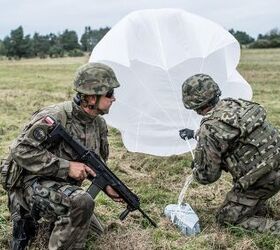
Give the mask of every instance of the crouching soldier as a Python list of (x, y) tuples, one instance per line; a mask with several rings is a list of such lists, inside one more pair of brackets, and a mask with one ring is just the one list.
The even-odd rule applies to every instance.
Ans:
[[(105, 121), (101, 116), (109, 112), (110, 107), (115, 100), (114, 91), (119, 85), (113, 70), (104, 64), (96, 63), (89, 63), (78, 69), (74, 82), (74, 89), (78, 92), (72, 102), (68, 101), (50, 106), (35, 112), (30, 121), (23, 130), (21, 134), (12, 145), (8, 159), (4, 163), (1, 170), (3, 187), (8, 191), (9, 199), (9, 208), (12, 214), (13, 232), (12, 249), (25, 249), (31, 237), (35, 235), (36, 225), (36, 220), (43, 218), (53, 223), (48, 245), (49, 249), (83, 249), (93, 213), (94, 203), (92, 197), (80, 187), (83, 181), (90, 175), (95, 176), (94, 172), (86, 165), (76, 160), (75, 152), (64, 142), (47, 144), (45, 140), (48, 132), (47, 116), (52, 117), (61, 123), (72, 136), (82, 144), (100, 156), (105, 162), (108, 158), (107, 127)], [(116, 201), (120, 201), (118, 194), (108, 185), (106, 191), (109, 196)]]
[[(264, 206), (267, 200), (278, 192), (280, 188), (280, 138), (278, 130), (273, 127), (266, 119), (266, 112), (263, 107), (256, 103), (240, 99), (237, 100), (230, 98), (220, 100), (221, 91), (217, 84), (210, 76), (203, 74), (198, 74), (189, 78), (183, 83), (182, 90), (182, 97), (184, 105), (187, 109), (191, 109), (203, 116), (199, 129), (196, 134), (197, 144), (195, 151), (195, 156), (192, 163), (193, 175), (196, 180), (202, 184), (207, 184), (212, 183), (219, 179), (223, 170), (230, 173), (233, 179), (233, 187), (228, 193), (224, 201), (217, 214), (217, 220), (220, 224), (224, 225), (228, 224), (237, 225), (247, 229), (280, 234), (280, 221), (258, 216), (259, 212)], [(181, 137), (190, 139), (194, 136), (194, 132), (188, 128), (180, 131)]]

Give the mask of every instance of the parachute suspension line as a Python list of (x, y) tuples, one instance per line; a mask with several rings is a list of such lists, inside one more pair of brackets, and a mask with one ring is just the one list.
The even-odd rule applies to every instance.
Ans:
[[(178, 197), (178, 205), (180, 206), (182, 205), (185, 194), (190, 184), (192, 183), (193, 179), (193, 175), (191, 174), (186, 177), (185, 183)], [(194, 155), (191, 145), (189, 141), (189, 139), (187, 139), (186, 142), (188, 146), (193, 160), (194, 160)]]
[(188, 139), (186, 141), (188, 146), (191, 153), (192, 158), (194, 161), (194, 154), (192, 148)]
[(178, 200), (178, 205), (182, 205), (185, 194), (189, 186), (193, 180), (193, 178), (192, 173), (190, 176), (189, 174), (186, 178), (185, 184), (184, 185), (179, 195)]
[[(186, 177), (185, 183), (179, 195), (178, 200), (178, 205), (180, 206), (182, 205), (185, 194), (190, 184), (192, 183), (193, 179), (193, 175), (191, 174)], [(189, 140), (187, 139), (186, 141), (190, 150), (192, 157), (193, 161), (194, 160), (194, 156), (193, 151), (190, 144)]]

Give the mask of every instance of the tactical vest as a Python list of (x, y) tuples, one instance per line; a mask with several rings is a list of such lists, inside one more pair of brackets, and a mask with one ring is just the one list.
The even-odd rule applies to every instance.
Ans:
[(253, 184), (260, 178), (278, 166), (277, 158), (279, 158), (280, 152), (280, 139), (279, 132), (270, 124), (266, 120), (266, 112), (263, 107), (256, 103), (240, 99), (236, 100), (228, 98), (221, 101), (229, 105), (229, 109), (233, 115), (232, 116), (228, 116), (223, 108), (215, 110), (210, 117), (206, 118), (204, 122), (207, 120), (215, 119), (230, 126), (239, 130), (240, 132), (239, 136), (232, 141), (228, 150), (223, 157), (223, 160), (226, 170), (230, 172), (233, 177), (234, 182), (238, 183), (243, 189), (246, 189)]

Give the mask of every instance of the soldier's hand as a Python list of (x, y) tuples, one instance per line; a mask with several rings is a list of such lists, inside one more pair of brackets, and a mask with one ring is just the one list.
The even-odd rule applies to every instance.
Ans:
[(187, 128), (179, 130), (179, 134), (182, 139), (185, 140), (187, 139), (185, 138), (192, 139), (194, 138), (194, 130), (193, 130)]
[(96, 173), (89, 167), (86, 165), (85, 164), (85, 169), (87, 173), (94, 177), (96, 177)]
[(112, 187), (108, 185), (107, 187), (106, 185), (106, 189), (105, 191), (108, 196), (112, 199), (117, 202), (121, 202), (123, 203), (124, 201)]
[(87, 178), (88, 174), (91, 174), (92, 176), (96, 176), (95, 172), (88, 167), (87, 165), (83, 164), (84, 163), (70, 161), (69, 173), (68, 174), (70, 177), (78, 181), (82, 181)]

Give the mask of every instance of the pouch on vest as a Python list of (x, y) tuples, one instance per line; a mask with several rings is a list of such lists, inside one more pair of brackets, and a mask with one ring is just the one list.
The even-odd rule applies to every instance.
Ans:
[(38, 220), (42, 217), (48, 220), (48, 219), (51, 220), (56, 217), (59, 216), (68, 214), (71, 204), (71, 202), (68, 196), (62, 192), (56, 190), (50, 187), (51, 188), (44, 187), (37, 182), (35, 182), (32, 186), (34, 193), (32, 197), (33, 201), (32, 207), (31, 210), (31, 215), (37, 220)]
[(248, 101), (241, 99), (239, 99), (242, 108), (240, 113), (239, 115), (242, 119), (240, 120), (241, 138), (242, 136), (246, 136), (249, 134), (255, 129), (263, 124), (266, 118), (266, 112), (264, 108), (260, 105), (256, 103)]
[(22, 172), (22, 168), (16, 164), (16, 163), (12, 158), (11, 154), (9, 154), (7, 159), (4, 160), (1, 165), (1, 183), (4, 189), (7, 191), (11, 190), (12, 188), (17, 186), (19, 184), (19, 180)]

